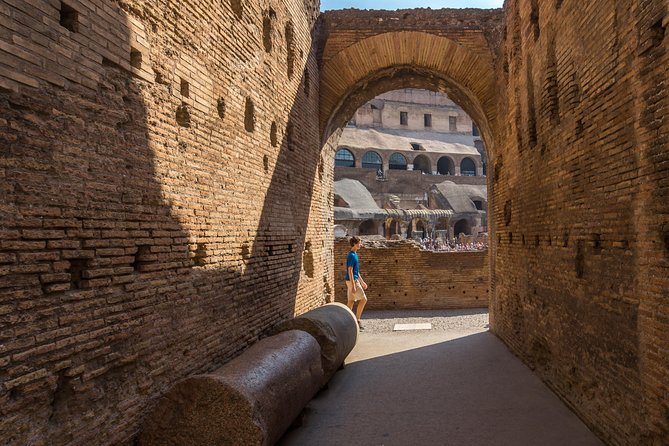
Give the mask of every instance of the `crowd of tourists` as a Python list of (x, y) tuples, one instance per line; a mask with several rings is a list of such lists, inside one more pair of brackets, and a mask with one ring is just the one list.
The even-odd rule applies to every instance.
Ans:
[(431, 251), (448, 252), (460, 252), (483, 251), (488, 249), (487, 242), (482, 240), (466, 241), (459, 241), (456, 239), (442, 240), (444, 239), (434, 239), (427, 237), (420, 241), (422, 249)]

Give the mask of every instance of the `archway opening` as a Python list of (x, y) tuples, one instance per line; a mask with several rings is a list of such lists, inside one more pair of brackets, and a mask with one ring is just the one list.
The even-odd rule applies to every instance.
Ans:
[(455, 165), (452, 159), (448, 156), (444, 156), (439, 159), (437, 165), (437, 172), (441, 175), (455, 175)]
[(368, 151), (363, 155), (362, 162), (362, 167), (364, 168), (377, 170), (383, 170), (383, 165), (381, 156), (377, 153), (373, 151)]
[(413, 166), (414, 170), (419, 171), (425, 174), (431, 174), (432, 172), (430, 159), (424, 155), (419, 155), (414, 159)]
[(463, 176), (476, 176), (476, 166), (473, 160), (472, 159), (467, 157), (462, 160), (460, 164), (460, 169), (462, 177)]
[(361, 235), (378, 235), (377, 226), (376, 222), (371, 219), (369, 219), (364, 221), (359, 225), (358, 230), (358, 234)]
[(407, 170), (407, 161), (405, 157), (400, 153), (395, 153), (391, 154), (389, 161), (389, 170)]
[(340, 167), (355, 167), (355, 158), (352, 152), (345, 148), (340, 148), (335, 155), (335, 166)]
[(454, 226), (454, 234), (456, 238), (462, 234), (467, 235), (471, 235), (471, 226), (470, 222), (466, 219), (461, 219), (456, 222)]

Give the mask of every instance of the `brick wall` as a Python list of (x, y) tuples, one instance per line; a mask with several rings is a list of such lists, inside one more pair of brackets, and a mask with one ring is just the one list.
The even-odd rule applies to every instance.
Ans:
[(605, 2), (508, 0), (506, 4), (506, 40), (498, 77), (508, 123), (498, 129), (489, 194), (493, 201), (494, 292), (491, 296), (491, 325), (494, 331), (566, 401), (606, 443), (614, 445), (656, 445), (669, 443), (669, 307), (666, 302), (669, 291), (669, 151), (667, 147), (669, 103), (666, 90), (669, 61), (666, 29), (669, 19), (666, 1)]
[(271, 325), (329, 300), (333, 284), (331, 248), (332, 153), (320, 151), (317, 123), (318, 72), (311, 36), (318, 4), (300, 1), (273, 3), (199, 0), (176, 2), (89, 0), (0, 0), (0, 415), (0, 444), (130, 444), (153, 400), (178, 379), (217, 368), (246, 347)]
[[(367, 293), (368, 300), (367, 309), (433, 309), (478, 308), (488, 306), (488, 286), (489, 268), (487, 252), (437, 253), (421, 250), (416, 243), (408, 241), (365, 241), (359, 253), (360, 265), (360, 273), (369, 286)], [(347, 303), (346, 285), (344, 280), (346, 259), (350, 246), (348, 238), (335, 240), (335, 297), (338, 302)]]

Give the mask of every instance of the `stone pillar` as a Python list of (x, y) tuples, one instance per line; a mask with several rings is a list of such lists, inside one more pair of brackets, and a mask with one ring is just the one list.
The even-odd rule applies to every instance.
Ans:
[(412, 165), (414, 164), (407, 164), (407, 171), (413, 171), (414, 166)]
[(455, 171), (455, 176), (459, 176), (461, 175), (460, 166), (456, 164), (454, 167)]
[(482, 165), (476, 167), (476, 175), (479, 176), (483, 176), (483, 169)]

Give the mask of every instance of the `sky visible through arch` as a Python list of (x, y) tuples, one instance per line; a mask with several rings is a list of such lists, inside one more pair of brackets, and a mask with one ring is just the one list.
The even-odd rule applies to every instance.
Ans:
[(502, 8), (504, 0), (382, 0), (321, 0), (321, 11), (336, 9), (354, 8), (361, 9), (382, 9), (389, 10), (415, 8), (430, 8), (434, 9), (447, 8)]

